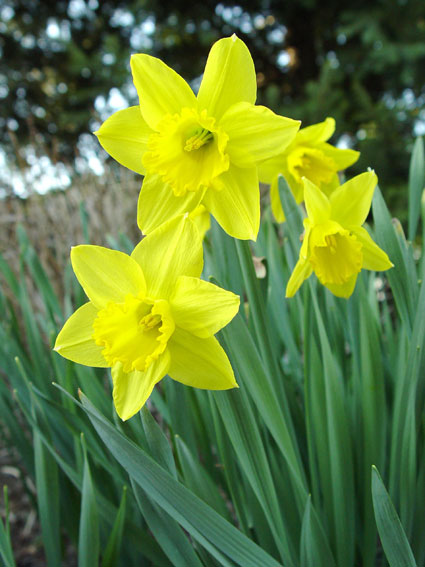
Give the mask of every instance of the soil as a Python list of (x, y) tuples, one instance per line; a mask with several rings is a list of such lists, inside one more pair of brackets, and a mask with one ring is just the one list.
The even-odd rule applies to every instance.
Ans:
[[(11, 537), (16, 567), (46, 567), (46, 561), (42, 541), (41, 530), (37, 515), (35, 486), (19, 465), (19, 456), (14, 449), (7, 446), (3, 434), (0, 439), (0, 488), (6, 485), (8, 489), (9, 505), (9, 517)], [(62, 563), (63, 567), (77, 567), (77, 559), (75, 550), (71, 545), (67, 545), (64, 558)], [(4, 523), (5, 512), (3, 492), (1, 489), (0, 506), (1, 517)]]

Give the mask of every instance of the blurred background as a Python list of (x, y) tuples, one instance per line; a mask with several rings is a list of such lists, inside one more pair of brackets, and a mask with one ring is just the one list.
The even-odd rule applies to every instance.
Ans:
[[(107, 233), (117, 239), (121, 231), (136, 241), (135, 206), (141, 179), (110, 160), (91, 133), (114, 111), (138, 102), (128, 63), (132, 52), (146, 52), (161, 58), (188, 80), (196, 92), (206, 60), (212, 42), (235, 32), (249, 47), (256, 65), (259, 102), (286, 116), (301, 119), (304, 126), (334, 116), (338, 127), (331, 143), (360, 150), (362, 156), (348, 174), (355, 175), (369, 166), (375, 168), (393, 215), (405, 219), (408, 161), (414, 137), (425, 133), (425, 2), (421, 0), (384, 0), (348, 2), (337, 0), (246, 1), (242, 3), (169, 1), (49, 0), (0, 1), (0, 217), (1, 227), (0, 250), (12, 256), (17, 223), (23, 223), (42, 256), (54, 247), (55, 255), (68, 254), (69, 246), (86, 239), (105, 245)], [(82, 234), (85, 217), (87, 234)]]
[[(136, 225), (136, 207), (141, 178), (110, 160), (91, 133), (114, 111), (138, 103), (128, 64), (132, 53), (143, 52), (158, 56), (182, 75), (197, 91), (210, 47), (219, 38), (235, 33), (248, 45), (256, 65), (259, 102), (284, 115), (301, 120), (304, 127), (333, 115), (337, 126), (332, 144), (361, 150), (361, 158), (347, 173), (352, 176), (372, 166), (376, 171), (391, 212), (403, 222), (407, 216), (407, 183), (410, 155), (415, 137), (425, 134), (425, 0), (295, 0), (230, 2), (173, 0), (137, 0), (126, 2), (103, 0), (0, 0), (0, 287), (0, 312), (4, 368), (0, 372), (10, 377), (17, 373), (13, 358), (17, 352), (31, 373), (36, 355), (25, 353), (32, 340), (42, 354), (39, 375), (41, 385), (52, 375), (49, 342), (57, 331), (53, 323), (63, 303), (67, 314), (83, 299), (68, 264), (70, 245), (90, 242), (128, 250), (141, 237)], [(0, 435), (0, 484), (8, 483), (12, 510), (20, 510), (12, 519), (18, 565), (45, 565), (35, 511), (35, 489), (29, 477), (19, 472), (20, 457), (11, 446), (18, 443), (20, 422), (10, 401), (2, 407), (3, 419), (9, 406), (10, 424), (18, 429), (12, 439)], [(26, 469), (31, 471), (32, 455), (30, 450)], [(4, 400), (12, 398), (4, 385)], [(23, 319), (33, 335), (24, 332)], [(72, 549), (69, 565), (76, 564)], [(94, 383), (90, 374), (87, 384)]]

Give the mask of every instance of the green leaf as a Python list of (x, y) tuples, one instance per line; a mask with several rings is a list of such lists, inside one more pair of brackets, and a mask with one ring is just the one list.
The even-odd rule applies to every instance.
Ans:
[(93, 425), (103, 441), (113, 455), (136, 482), (148, 492), (150, 497), (198, 541), (205, 546), (204, 540), (209, 544), (208, 551), (212, 552), (216, 551), (218, 556), (225, 555), (242, 567), (279, 567), (279, 563), (192, 493), (177, 481), (144, 452), (116, 430), (99, 412), (82, 393), (82, 405)]
[(300, 517), (303, 513), (307, 494), (305, 476), (302, 463), (291, 422), (286, 422), (290, 416), (281, 405), (274, 389), (268, 378), (263, 366), (257, 349), (242, 317), (238, 314), (230, 324), (221, 331), (220, 335), (224, 338), (225, 344), (240, 378), (240, 382), (245, 386), (257, 407), (264, 422), (269, 429), (280, 449), (290, 469), (299, 505)]
[(84, 438), (85, 437), (81, 436), (84, 455), (84, 463), (82, 495), (79, 534), (78, 549), (78, 555), (79, 567), (91, 567), (98, 564), (100, 549), (99, 526), (98, 510), (87, 454)]
[(415, 237), (418, 225), (421, 207), (421, 200), (422, 192), (424, 188), (425, 174), (424, 143), (422, 137), (418, 137), (415, 142), (412, 153), (409, 172), (409, 183), (408, 190), (409, 194), (408, 203), (408, 236), (409, 240), (413, 241)]
[(48, 567), (61, 566), (60, 516), (59, 511), (59, 499), (58, 468), (56, 462), (44, 446), (38, 431), (34, 431), (33, 436), (35, 468), (35, 477), (37, 493), (37, 500), (42, 531), (43, 542)]
[(181, 567), (189, 566), (198, 567), (202, 567), (202, 564), (187, 536), (177, 522), (149, 498), (148, 494), (131, 478), (132, 489), (141, 512), (145, 519), (150, 530), (166, 555), (170, 561), (170, 565)]
[(185, 485), (220, 514), (223, 517), (230, 520), (230, 516), (224, 500), (219, 491), (218, 487), (213, 481), (207, 472), (192, 454), (187, 446), (179, 436), (175, 436), (175, 440), (177, 452), (183, 475)]
[[(299, 236), (304, 232), (303, 223), (303, 217), (300, 206), (296, 202), (292, 193), (285, 179), (282, 175), (279, 175), (278, 182), (278, 186), (279, 194), (283, 209), (285, 213), (286, 220), (284, 226), (285, 234), (288, 235), (294, 254), (298, 254), (299, 246)], [(290, 266), (291, 270), (295, 264), (296, 259), (293, 259), (293, 265)]]
[(146, 406), (144, 406), (140, 412), (141, 419), (150, 451), (152, 456), (156, 462), (172, 474), (176, 479), (177, 477), (176, 467), (171, 447), (168, 440)]
[(393, 292), (395, 301), (400, 315), (408, 330), (412, 329), (414, 316), (416, 315), (417, 279), (416, 275), (412, 273), (411, 264), (413, 261), (409, 256), (412, 250), (408, 250), (402, 234), (398, 235), (396, 231), (401, 231), (401, 225), (398, 224), (394, 225), (389, 212), (378, 186), (373, 197), (372, 206), (375, 225), (375, 234), (377, 242), (382, 249), (387, 253), (394, 266), (389, 270), (386, 273)]
[(319, 523), (315, 520), (315, 516), (312, 512), (311, 499), (310, 495), (307, 502), (302, 524), (300, 546), (301, 567), (335, 567), (335, 561), (324, 533)]
[(4, 486), (3, 489), (4, 498), (5, 520), (4, 524), (0, 517), (0, 555), (4, 563), (4, 567), (16, 567), (16, 564), (14, 560), (13, 551), (11, 543), (9, 520), (9, 514), (8, 493), (7, 486)]
[[(353, 458), (345, 394), (339, 366), (331, 348), (317, 299), (313, 292), (312, 296), (315, 315), (318, 327), (321, 347), (323, 371), (324, 391), (324, 398), (326, 410), (326, 430), (329, 449), (330, 485), (332, 506), (330, 523), (335, 536), (336, 558), (341, 565), (351, 565), (354, 558), (355, 535), (354, 512), (355, 508), (354, 499)], [(310, 379), (314, 380), (314, 376)]]
[(268, 461), (255, 416), (244, 389), (226, 392), (212, 392), (211, 395), (215, 401), (241, 467), (245, 474), (261, 506), (268, 521), (271, 532), (284, 563), (294, 564), (295, 551), (281, 517), (285, 511), (279, 509), (277, 496)]
[(127, 487), (124, 486), (120, 504), (110, 537), (107, 543), (102, 562), (102, 567), (113, 567), (119, 564), (118, 563), (122, 544), (125, 520), (125, 515), (127, 491)]
[(377, 469), (373, 465), (372, 470), (372, 496), (376, 522), (378, 530), (386, 557), (391, 567), (417, 567), (412, 551), (398, 516), (384, 485)]

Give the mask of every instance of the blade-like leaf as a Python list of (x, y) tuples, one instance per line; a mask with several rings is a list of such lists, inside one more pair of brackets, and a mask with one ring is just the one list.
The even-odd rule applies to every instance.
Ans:
[(302, 525), (300, 547), (301, 567), (335, 567), (335, 561), (325, 535), (322, 530), (320, 524), (317, 523), (311, 508), (311, 497), (308, 497)]
[(82, 437), (82, 442), (84, 453), (84, 465), (81, 509), (79, 533), (78, 551), (79, 567), (93, 567), (93, 565), (97, 565), (100, 551), (98, 510), (94, 490), (86, 449), (83, 436)]
[(208, 551), (217, 550), (219, 556), (224, 554), (241, 567), (279, 567), (279, 563), (264, 551), (177, 481), (144, 452), (116, 430), (99, 412), (82, 393), (82, 405), (93, 425), (101, 438), (110, 451), (132, 478), (149, 493), (150, 497), (196, 539), (202, 544), (204, 539), (210, 544)]
[(182, 566), (189, 565), (195, 567), (202, 567), (202, 563), (194, 550), (192, 545), (187, 536), (177, 522), (170, 517), (167, 513), (156, 504), (152, 502), (146, 492), (131, 478), (132, 488), (139, 508), (155, 538), (170, 561), (170, 564), (174, 566)]
[(61, 565), (60, 520), (59, 515), (59, 501), (58, 468), (56, 462), (45, 447), (38, 432), (34, 431), (33, 437), (34, 447), (35, 472), (37, 495), (37, 499), (45, 553), (48, 567), (56, 567)]
[(102, 567), (113, 567), (118, 565), (119, 556), (123, 538), (125, 519), (126, 500), (127, 492), (127, 487), (124, 485), (119, 509), (104, 553), (102, 563)]
[(409, 240), (414, 240), (416, 234), (420, 213), (421, 196), (424, 188), (425, 174), (424, 144), (422, 137), (418, 137), (415, 142), (412, 153), (409, 172), (409, 185), (408, 189), (409, 193), (408, 210), (408, 236)]
[(4, 567), (14, 567), (16, 566), (13, 554), (13, 549), (12, 549), (10, 533), (9, 520), (9, 512), (8, 495), (7, 486), (4, 486), (3, 489), (4, 499), (5, 519), (4, 524), (0, 517), (0, 555), (4, 563)]
[(386, 557), (391, 567), (417, 567), (412, 551), (396, 511), (386, 490), (379, 473), (376, 467), (372, 467), (372, 496), (376, 522), (378, 530)]

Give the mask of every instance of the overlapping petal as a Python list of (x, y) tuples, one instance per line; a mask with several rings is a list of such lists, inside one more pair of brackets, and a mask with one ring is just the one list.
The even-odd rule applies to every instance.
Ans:
[(113, 398), (115, 407), (118, 414), (122, 420), (126, 420), (132, 417), (138, 411), (142, 408), (151, 394), (154, 387), (167, 373), (170, 363), (170, 355), (166, 350), (158, 359), (153, 362), (145, 372), (135, 371), (127, 373), (123, 371), (121, 363), (114, 364), (111, 372), (113, 383)]
[(275, 218), (278, 223), (283, 223), (286, 219), (280, 198), (279, 189), (279, 185), (278, 181), (280, 176), (276, 176), (273, 180), (271, 184), (270, 191), (270, 201), (273, 214)]
[(220, 121), (220, 125), (229, 137), (227, 149), (232, 163), (242, 168), (255, 166), (259, 161), (266, 160), (282, 151), (291, 143), (299, 129), (301, 122), (277, 115), (269, 109), (263, 106), (255, 106), (249, 103), (241, 102), (230, 107)]
[(195, 277), (199, 277), (203, 268), (203, 259), (202, 242), (199, 232), (188, 214), (173, 218), (160, 226), (141, 241), (132, 252), (131, 258), (137, 262), (142, 269), (146, 279), (147, 295), (154, 299), (168, 299), (174, 289), (178, 277), (184, 275)]
[(254, 64), (248, 48), (240, 39), (233, 35), (232, 37), (219, 40), (213, 46), (210, 51), (198, 95), (198, 108), (207, 110), (209, 114), (219, 120), (230, 106), (243, 101), (255, 104), (257, 85)]
[(239, 168), (232, 166), (229, 170), (221, 175), (219, 179), (221, 183), (219, 190), (210, 189), (206, 192), (203, 202), (221, 226), (229, 235), (239, 239), (248, 239), (255, 240), (258, 234), (260, 219), (260, 197), (258, 181), (257, 168)]
[(301, 145), (306, 143), (309, 144), (316, 144), (319, 142), (324, 142), (328, 140), (333, 134), (335, 130), (335, 120), (330, 117), (326, 117), (325, 121), (305, 127), (301, 129), (297, 136), (297, 142)]
[(93, 323), (97, 315), (97, 310), (91, 302), (88, 302), (75, 311), (68, 319), (57, 337), (55, 345), (55, 350), (62, 356), (74, 362), (88, 366), (101, 367), (107, 367), (109, 366), (102, 354), (103, 347), (96, 345), (93, 336)]
[(238, 311), (240, 300), (238, 296), (217, 286), (194, 277), (180, 276), (177, 281), (170, 301), (173, 318), (177, 326), (199, 337), (204, 338), (212, 336), (231, 321)]
[(202, 239), (205, 237), (205, 233), (210, 229), (211, 225), (211, 220), (209, 211), (207, 210), (205, 206), (201, 204), (194, 209), (190, 214), (190, 217), (194, 222), (197, 228)]
[(372, 171), (368, 171), (353, 178), (345, 183), (333, 192), (330, 198), (332, 213), (332, 218), (338, 222), (343, 226), (352, 225), (362, 225), (365, 221), (369, 212), (374, 191), (377, 184), (377, 175)]
[(350, 149), (343, 149), (335, 147), (328, 143), (324, 143), (319, 146), (324, 153), (327, 157), (331, 158), (335, 165), (335, 171), (341, 171), (347, 168), (356, 162), (359, 158), (361, 152)]
[(351, 296), (354, 290), (357, 280), (358, 274), (353, 274), (350, 279), (348, 279), (345, 283), (341, 284), (336, 284), (326, 283), (325, 285), (335, 296), (347, 299)]
[(287, 172), (285, 166), (286, 159), (285, 154), (281, 153), (277, 155), (258, 164), (258, 170), (259, 178), (260, 182), (267, 184), (271, 184), (278, 174), (282, 174), (287, 178)]
[(146, 288), (144, 275), (139, 265), (129, 256), (121, 252), (94, 245), (82, 245), (71, 248), (71, 260), (74, 272), (88, 297), (98, 309), (105, 307), (110, 301), (118, 303), (123, 302), (128, 293), (136, 296), (145, 294)]
[(331, 206), (329, 200), (323, 192), (313, 183), (306, 178), (303, 179), (304, 187), (304, 196), (307, 213), (309, 218), (313, 224), (320, 224), (325, 222), (330, 218), (331, 210)]
[(300, 258), (295, 266), (293, 271), (287, 284), (286, 291), (286, 297), (288, 298), (293, 297), (299, 288), (302, 284), (311, 274), (313, 270), (310, 262), (302, 258)]
[(177, 328), (169, 342), (169, 349), (171, 357), (170, 367), (168, 373), (173, 379), (187, 385), (203, 389), (222, 390), (233, 388), (237, 386), (232, 368), (225, 352), (215, 337), (199, 338), (182, 329)]
[(179, 113), (183, 107), (190, 108), (196, 106), (196, 98), (190, 87), (181, 76), (159, 59), (149, 55), (143, 54), (136, 54), (131, 57), (131, 67), (133, 76), (133, 80), (139, 96), (140, 108), (144, 119), (151, 128), (155, 130), (159, 121), (168, 114)]
[(362, 244), (363, 262), (363, 268), (370, 270), (379, 271), (390, 269), (393, 265), (389, 259), (388, 255), (373, 241), (366, 229), (359, 227), (352, 227), (352, 232), (361, 243)]
[(132, 107), (116, 112), (102, 124), (100, 128), (95, 134), (103, 148), (120, 164), (138, 173), (145, 174), (145, 169), (142, 163), (142, 157), (147, 147), (148, 138), (153, 131), (143, 118), (139, 106), (132, 106)]
[(150, 174), (145, 177), (139, 196), (137, 212), (137, 220), (139, 228), (144, 234), (148, 234), (157, 228), (164, 222), (178, 215), (193, 211), (199, 205), (203, 195), (202, 191), (189, 192), (182, 196), (176, 196), (171, 187), (163, 182), (158, 174)]

